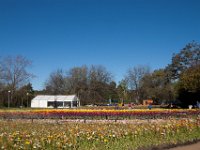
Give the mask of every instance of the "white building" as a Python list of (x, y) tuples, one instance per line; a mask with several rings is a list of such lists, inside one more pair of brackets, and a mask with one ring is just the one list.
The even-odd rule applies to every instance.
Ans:
[(40, 95), (36, 96), (36, 97), (32, 99), (31, 104), (31, 108), (69, 108), (78, 107), (80, 106), (80, 102), (79, 98), (75, 95)]

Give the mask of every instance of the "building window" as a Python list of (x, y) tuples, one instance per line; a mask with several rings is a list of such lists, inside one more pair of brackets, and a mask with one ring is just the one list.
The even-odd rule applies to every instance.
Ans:
[(55, 102), (48, 102), (47, 105), (49, 108), (54, 108), (55, 106)]
[(63, 107), (63, 102), (58, 102), (57, 100), (56, 104), (57, 102), (57, 107), (61, 107), (59, 108)]
[(71, 106), (71, 102), (64, 102), (64, 107), (66, 107), (70, 108)]
[(49, 108), (59, 108), (63, 107), (63, 102), (55, 101), (51, 102), (48, 102), (47, 105)]
[(73, 107), (77, 107), (77, 101), (73, 101)]

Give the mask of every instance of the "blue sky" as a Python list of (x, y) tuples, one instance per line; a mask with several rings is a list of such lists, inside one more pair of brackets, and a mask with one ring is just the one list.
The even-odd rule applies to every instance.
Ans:
[(140, 65), (149, 65), (152, 70), (165, 67), (169, 63), (173, 53), (178, 53), (187, 43), (193, 40), (200, 42), (200, 0), (0, 0), (0, 57), (11, 55), (22, 55), (33, 61), (33, 66), (29, 70), (37, 76), (32, 82), (35, 89), (42, 89), (45, 82), (51, 72), (59, 68), (66, 70), (76, 66), (88, 65), (104, 65), (114, 76), (116, 81), (121, 80), (129, 67)]

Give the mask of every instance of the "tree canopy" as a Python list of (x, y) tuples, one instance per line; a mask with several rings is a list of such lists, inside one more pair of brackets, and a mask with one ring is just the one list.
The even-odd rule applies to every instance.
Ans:
[(182, 73), (189, 68), (197, 65), (200, 64), (200, 44), (196, 42), (192, 41), (194, 42), (189, 43), (178, 53), (173, 55), (171, 64), (169, 64), (166, 68), (167, 71), (171, 79), (179, 79), (181, 74)]

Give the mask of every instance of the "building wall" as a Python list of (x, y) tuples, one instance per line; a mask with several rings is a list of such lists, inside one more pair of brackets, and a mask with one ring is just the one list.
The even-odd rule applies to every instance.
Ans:
[(31, 108), (37, 108), (39, 104), (38, 105), (38, 101), (32, 100), (31, 103)]
[(153, 104), (153, 100), (143, 100), (143, 105), (148, 105)]
[(34, 108), (47, 108), (47, 100), (35, 100), (31, 101), (31, 107)]
[[(59, 96), (57, 97), (56, 102), (58, 102), (59, 105), (58, 106), (54, 106), (55, 104), (54, 105), (50, 104), (50, 102), (53, 103), (55, 102), (55, 96), (38, 96), (34, 98), (31, 102), (31, 108), (55, 108), (53, 107), (63, 108), (63, 106), (65, 107), (64, 108), (78, 107), (80, 106), (80, 102), (78, 98), (79, 97), (73, 96), (75, 97), (68, 97), (65, 99), (61, 99), (64, 97), (59, 97)], [(59, 104), (60, 101), (62, 104)], [(64, 102), (64, 106), (63, 103), (64, 101), (65, 103)], [(49, 105), (48, 103), (49, 101)]]

